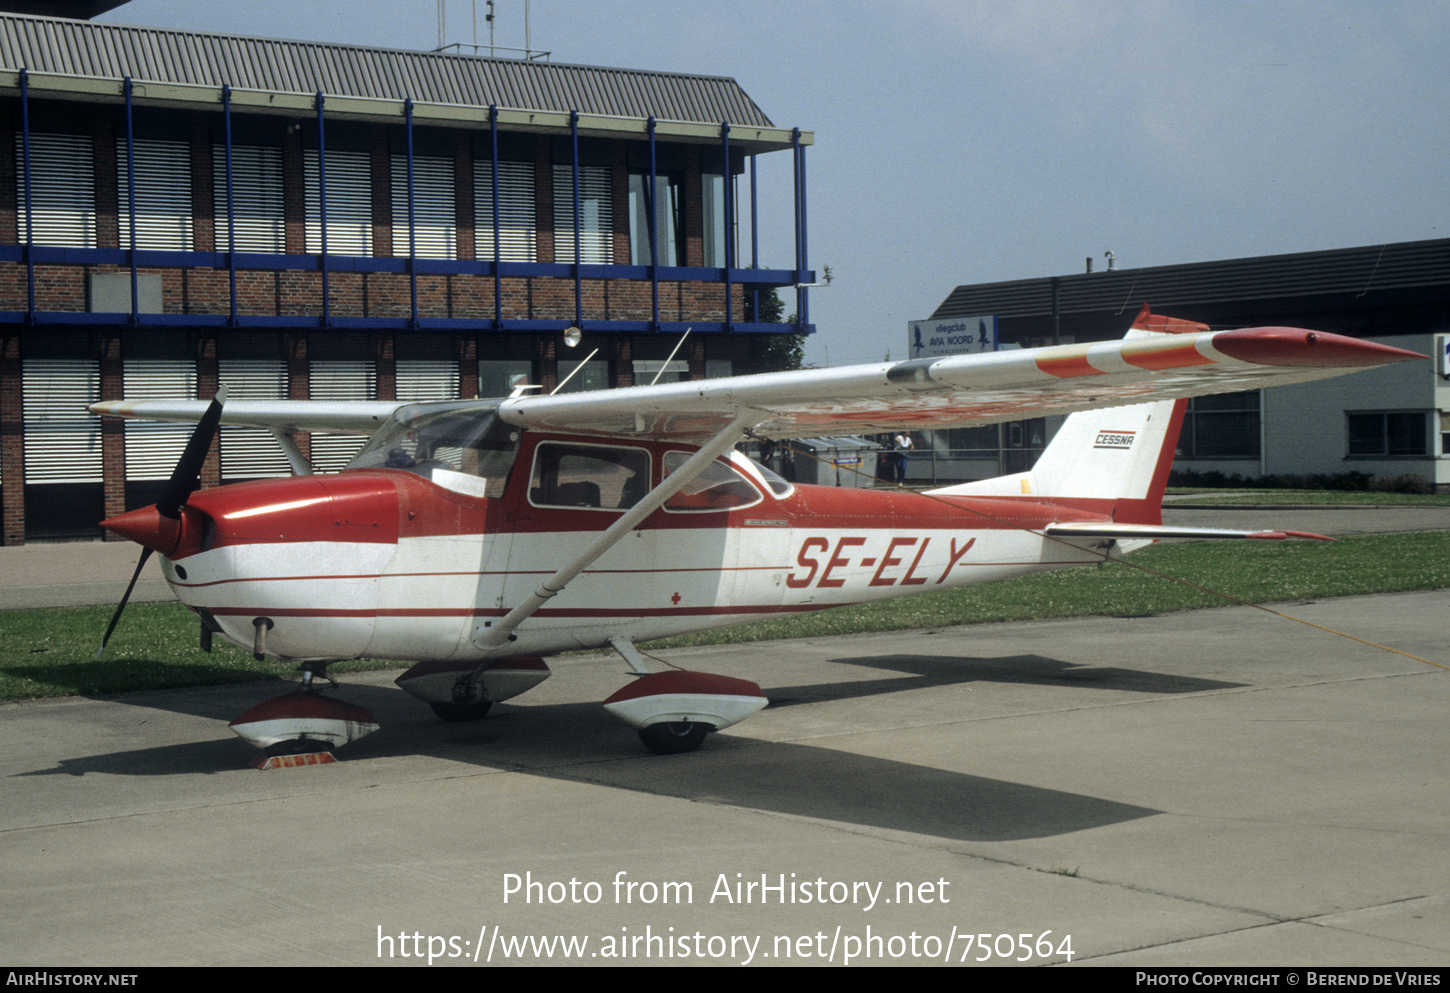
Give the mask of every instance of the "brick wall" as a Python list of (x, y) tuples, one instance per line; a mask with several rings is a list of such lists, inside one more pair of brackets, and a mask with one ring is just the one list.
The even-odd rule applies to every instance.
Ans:
[(24, 487), (23, 406), (20, 351), (21, 339), (19, 332), (10, 332), (0, 339), (0, 513), (3, 517), (0, 539), (5, 544), (24, 544)]

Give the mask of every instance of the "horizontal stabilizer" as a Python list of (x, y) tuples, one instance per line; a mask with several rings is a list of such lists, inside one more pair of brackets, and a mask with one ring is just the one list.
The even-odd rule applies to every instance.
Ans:
[(1117, 524), (1109, 522), (1074, 522), (1049, 525), (1044, 531), (1049, 536), (1071, 538), (1109, 538), (1130, 540), (1189, 539), (1247, 539), (1280, 540), (1292, 538), (1331, 541), (1336, 539), (1310, 532), (1275, 530), (1243, 531), (1228, 529), (1181, 527), (1139, 524)]

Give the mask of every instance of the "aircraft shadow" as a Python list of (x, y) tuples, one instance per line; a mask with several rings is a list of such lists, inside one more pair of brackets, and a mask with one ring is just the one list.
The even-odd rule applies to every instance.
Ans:
[(776, 686), (766, 689), (773, 708), (854, 698), (904, 690), (977, 682), (1028, 685), (1070, 684), (1075, 688), (1171, 695), (1237, 688), (1248, 684), (1107, 666), (1088, 666), (1035, 655), (980, 658), (902, 654), (830, 659), (833, 664), (859, 666), (876, 670), (890, 670), (912, 678), (888, 677), (859, 681)]
[[(338, 753), (345, 766), (381, 760), (430, 758), (473, 765), (502, 775), (522, 773), (704, 803), (772, 812), (871, 829), (927, 835), (964, 841), (995, 841), (1054, 836), (1154, 815), (1157, 810), (1073, 792), (1042, 788), (963, 771), (846, 752), (819, 745), (754, 740), (736, 729), (711, 737), (695, 754), (665, 757), (646, 754), (636, 737), (593, 702), (528, 706), (497, 705), (485, 721), (444, 725), (408, 696), (387, 686), (348, 686), (345, 698), (373, 711), (383, 729)], [(238, 771), (257, 753), (222, 728), (217, 739), (62, 759), (54, 768), (19, 774), (25, 776), (105, 774), (119, 776), (178, 776)], [(233, 714), (276, 693), (275, 685), (263, 684), (225, 695)], [(885, 680), (890, 689), (920, 688), (920, 678), (909, 672), (900, 680)], [(872, 696), (883, 689), (852, 683), (850, 695)], [(196, 705), (191, 693), (174, 693), (168, 703)], [(976, 732), (961, 727), (940, 733), (968, 736)], [(256, 786), (271, 790), (260, 776)]]

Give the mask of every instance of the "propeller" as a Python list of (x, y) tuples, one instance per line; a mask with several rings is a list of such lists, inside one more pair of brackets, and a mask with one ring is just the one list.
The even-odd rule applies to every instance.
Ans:
[[(223, 386), (219, 390), (198, 423), (154, 508), (164, 518), (179, 525), (181, 510), (190, 494), (198, 487), (198, 478), (218, 427), (227, 389)], [(99, 659), (116, 627), (138, 579), (153, 550), (149, 545), (144, 546), (135, 570), (102, 638), (96, 654)]]

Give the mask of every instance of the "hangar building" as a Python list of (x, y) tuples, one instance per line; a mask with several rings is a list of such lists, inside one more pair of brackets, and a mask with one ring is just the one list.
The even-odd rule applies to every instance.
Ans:
[[(935, 320), (995, 314), (999, 344), (1029, 346), (1121, 338), (1145, 300), (1157, 312), (1218, 327), (1293, 326), (1366, 338), (1431, 355), (1432, 363), (1405, 363), (1327, 381), (1191, 400), (1174, 469), (1245, 476), (1358, 473), (1421, 476), (1441, 491), (1450, 490), (1450, 366), (1446, 366), (1446, 339), (1450, 337), (1450, 239), (1435, 240), (1158, 267), (1108, 269), (1066, 276), (958, 286), (930, 317)], [(962, 479), (997, 474), (999, 461), (1017, 471), (1045, 439), (1047, 425), (1027, 423), (997, 439), (995, 432), (940, 432), (937, 455)], [(913, 457), (913, 473), (929, 473), (931, 460), (926, 452)]]
[[(757, 322), (759, 293), (815, 281), (806, 264), (805, 157), (811, 134), (775, 126), (733, 79), (170, 31), (5, 12), (0, 18), (0, 304), (0, 484), (4, 542), (97, 535), (99, 519), (151, 501), (185, 445), (186, 427), (102, 422), (82, 409), (97, 398), (208, 398), (224, 383), (231, 398), (422, 400), (503, 396), (521, 382), (552, 389), (597, 348), (565, 390), (752, 372), (781, 333), (811, 333), (805, 289), (795, 290), (796, 325)], [(275, 442), (260, 431), (228, 427), (203, 472), (204, 485), (289, 472)], [(795, 243), (761, 247), (755, 158), (773, 152), (787, 158), (794, 187), (768, 206)], [(320, 471), (340, 468), (362, 440), (318, 436), (302, 449)], [(0, 4), (0, 9), (39, 9), (92, 17), (117, 3)], [(576, 351), (564, 348), (563, 331), (584, 332)]]

